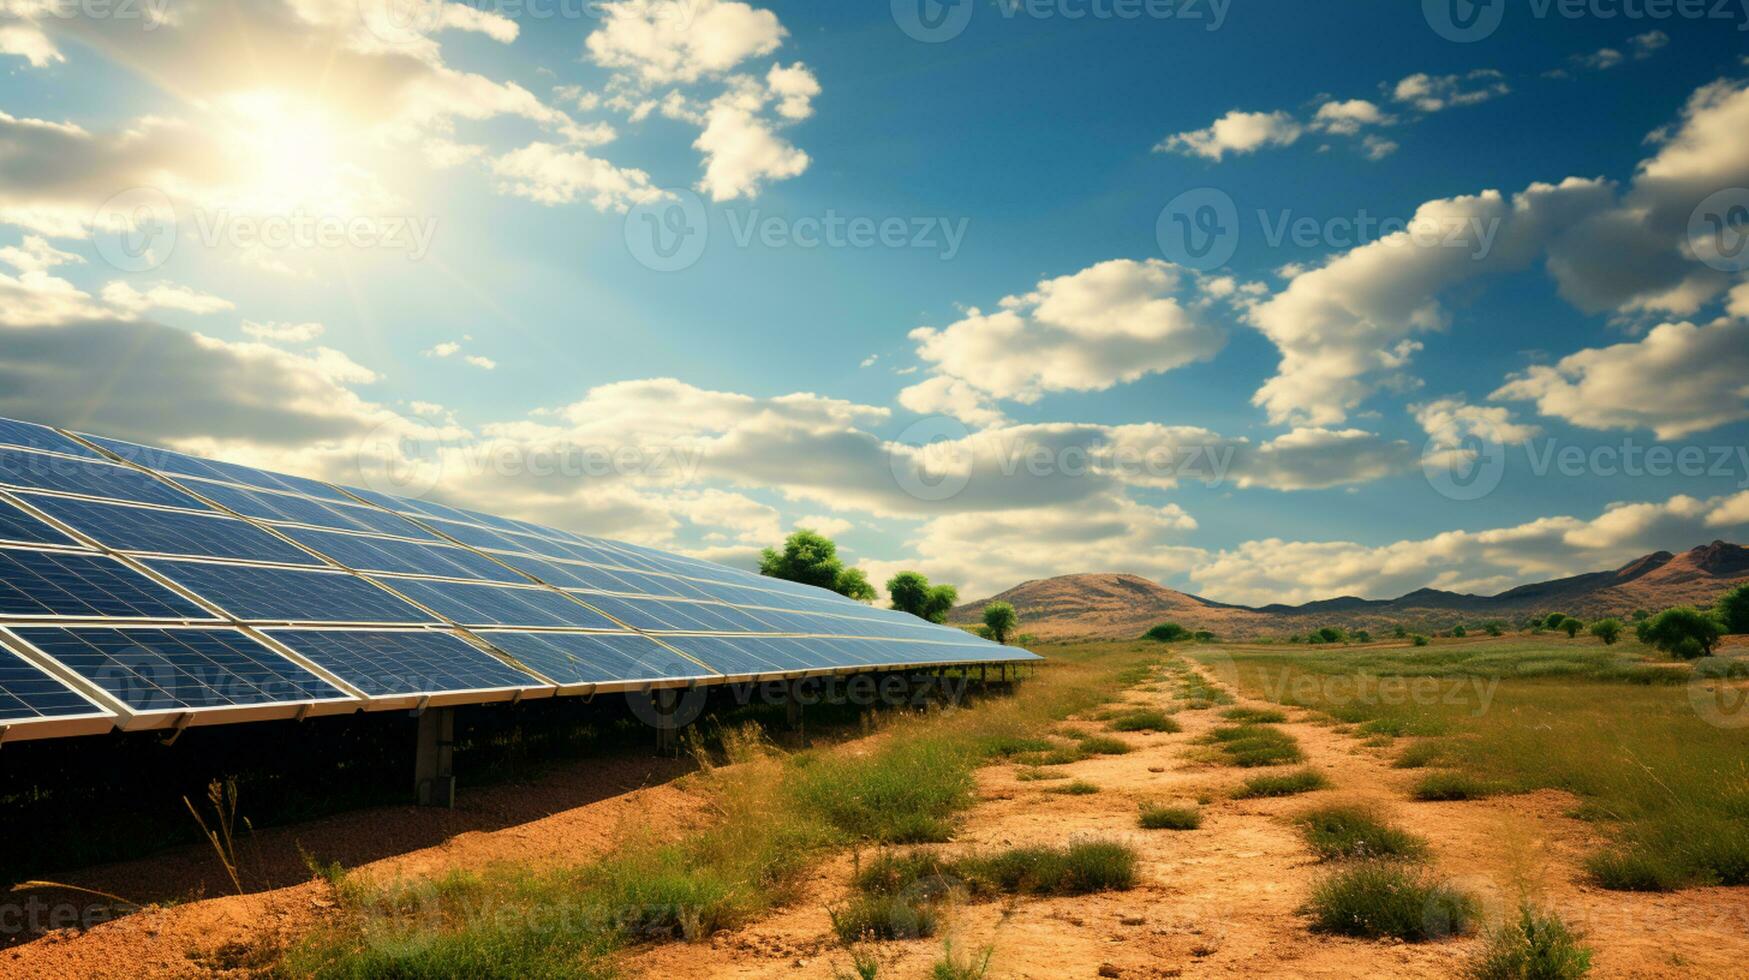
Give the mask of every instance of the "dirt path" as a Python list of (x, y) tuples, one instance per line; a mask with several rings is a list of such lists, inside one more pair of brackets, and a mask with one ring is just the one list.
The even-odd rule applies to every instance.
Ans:
[[(1363, 746), (1354, 735), (1291, 708), (1285, 727), (1298, 738), (1311, 766), (1328, 776), (1334, 788), (1295, 797), (1237, 802), (1227, 796), (1251, 771), (1202, 762), (1195, 739), (1221, 721), (1218, 708), (1179, 712), (1182, 733), (1121, 735), (1135, 751), (1073, 763), (1064, 770), (1101, 788), (1097, 795), (1071, 796), (1048, 792), (1054, 782), (1019, 782), (1014, 765), (987, 767), (978, 773), (981, 798), (952, 849), (1066, 842), (1076, 837), (1116, 838), (1139, 849), (1141, 884), (1132, 891), (1080, 897), (962, 904), (950, 911), (944, 935), (962, 955), (993, 947), (990, 977), (1355, 977), (1453, 977), (1483, 943), (1479, 936), (1424, 944), (1362, 941), (1312, 934), (1298, 909), (1323, 870), (1285, 818), (1319, 802), (1368, 801), (1432, 843), (1435, 871), (1481, 896), (1492, 918), (1515, 907), (1523, 889), (1591, 936), (1596, 977), (1736, 976), (1749, 956), (1749, 888), (1694, 889), (1666, 896), (1607, 892), (1584, 883), (1580, 863), (1600, 842), (1589, 825), (1565, 816), (1577, 800), (1556, 791), (1451, 804), (1411, 802), (1408, 791), (1417, 773), (1391, 768), (1392, 748)], [(847, 858), (821, 869), (793, 909), (711, 941), (709, 950), (672, 945), (639, 951), (625, 960), (633, 975), (669, 978), (825, 977), (851, 973), (849, 956), (831, 938), (827, 907), (845, 900), (854, 864)], [(943, 951), (943, 938), (878, 944), (882, 978), (924, 978)], [(1139, 830), (1135, 816), (1141, 802), (1192, 802), (1205, 798), (1202, 828), (1185, 832)], [(1168, 707), (1172, 697), (1163, 689), (1126, 693), (1133, 703)], [(1240, 706), (1274, 707), (1239, 697)]]

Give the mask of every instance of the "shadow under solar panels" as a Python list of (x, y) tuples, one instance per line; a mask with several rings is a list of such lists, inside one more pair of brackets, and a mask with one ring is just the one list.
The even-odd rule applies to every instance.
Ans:
[(212, 615), (168, 588), (132, 570), (113, 558), (92, 553), (54, 552), (9, 548), (0, 549), (0, 616), (27, 618), (72, 617), (157, 619), (213, 619)]
[(419, 624), (432, 623), (433, 617), (361, 578), (345, 572), (262, 567), (157, 559), (145, 562), (149, 567), (221, 608), (240, 621), (303, 623)]
[(176, 628), (58, 627), (15, 627), (12, 632), (29, 645), (100, 688), (135, 713), (148, 714), (326, 701), (351, 701), (350, 696), (262, 644), (233, 629)]
[(272, 630), (267, 635), (373, 698), (401, 695), (437, 695), (467, 692), (504, 692), (549, 688), (543, 681), (515, 669), (470, 644), (453, 633), (423, 630), (403, 631)]
[(482, 631), (479, 635), (533, 670), (564, 685), (583, 685), (721, 678), (645, 636), (629, 633), (609, 634), (493, 631)]
[(215, 514), (204, 515), (43, 495), (21, 495), (27, 502), (112, 550), (233, 559), (303, 565), (322, 565), (320, 559), (244, 521)]
[(607, 618), (558, 592), (542, 587), (523, 588), (482, 583), (466, 583), (377, 576), (380, 581), (416, 602), (459, 624), (466, 626), (537, 627), (565, 627), (577, 629), (619, 630), (619, 626)]
[(197, 499), (146, 473), (116, 464), (82, 460), (0, 448), (0, 484), (26, 489), (45, 490), (199, 510), (210, 509)]

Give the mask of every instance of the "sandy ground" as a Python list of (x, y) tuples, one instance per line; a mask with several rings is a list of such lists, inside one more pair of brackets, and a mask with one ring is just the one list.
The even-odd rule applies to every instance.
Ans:
[[(1409, 802), (1414, 773), (1389, 767), (1395, 748), (1365, 747), (1354, 736), (1295, 711), (1286, 725), (1335, 788), (1281, 800), (1233, 801), (1225, 794), (1251, 772), (1205, 762), (1193, 740), (1219, 722), (1218, 709), (1180, 712), (1183, 733), (1122, 735), (1136, 751), (1064, 767), (1102, 790), (1086, 797), (1047, 793), (1052, 782), (1019, 782), (1011, 765), (979, 771), (980, 798), (953, 849), (1102, 837), (1125, 840), (1141, 851), (1140, 885), (1132, 891), (1074, 898), (966, 903), (949, 909), (944, 937), (879, 945), (882, 978), (926, 977), (948, 939), (962, 955), (992, 948), (991, 977), (1450, 977), (1482, 942), (1474, 937), (1424, 944), (1358, 941), (1311, 934), (1297, 910), (1323, 869), (1309, 853), (1287, 820), (1310, 805), (1339, 799), (1369, 801), (1432, 842), (1437, 872), (1478, 893), (1494, 916), (1513, 908), (1524, 890), (1590, 935), (1597, 977), (1738, 976), (1749, 958), (1749, 888), (1695, 889), (1667, 896), (1606, 892), (1584, 883), (1579, 864), (1600, 842), (1589, 825), (1566, 816), (1576, 801), (1555, 791), (1455, 804)], [(300, 844), (320, 840), (315, 856), (382, 875), (426, 875), (502, 861), (548, 864), (586, 861), (636, 829), (683, 828), (703, 818), (700, 800), (672, 782), (683, 767), (653, 760), (584, 763), (530, 786), (498, 787), (465, 794), (457, 811), (378, 809), (262, 834), (264, 879), (302, 880)], [(56, 931), (0, 952), (0, 977), (245, 976), (334, 908), (327, 884), (307, 883), (158, 907), (84, 931)], [(673, 944), (637, 949), (622, 959), (628, 975), (670, 978), (830, 977), (850, 969), (849, 955), (832, 939), (827, 909), (845, 899), (854, 865), (848, 854), (818, 868), (792, 907), (699, 945)], [(210, 853), (189, 851), (60, 879), (154, 902), (225, 891)], [(1139, 830), (1135, 814), (1141, 802), (1192, 802), (1205, 798), (1203, 827), (1187, 832)], [(1168, 704), (1161, 691), (1127, 693), (1135, 704)]]

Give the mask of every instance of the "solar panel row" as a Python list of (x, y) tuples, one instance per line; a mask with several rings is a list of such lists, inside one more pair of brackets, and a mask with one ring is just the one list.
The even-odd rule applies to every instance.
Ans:
[(633, 686), (917, 665), (1010, 662), (1032, 655), (819, 590), (659, 551), (426, 501), (349, 488), (99, 437), (86, 437), (101, 453), (53, 429), (0, 419), (0, 687), (0, 728), (54, 721), (65, 734), (109, 721), (140, 727), (391, 706), (415, 700), (484, 701), (609, 685)]

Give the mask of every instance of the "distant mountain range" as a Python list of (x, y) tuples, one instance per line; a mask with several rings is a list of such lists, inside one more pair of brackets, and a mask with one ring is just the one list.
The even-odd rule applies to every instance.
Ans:
[(1633, 560), (1619, 568), (1520, 586), (1494, 596), (1479, 596), (1424, 588), (1387, 601), (1344, 596), (1296, 605), (1275, 604), (1253, 607), (1225, 604), (1180, 592), (1139, 576), (1117, 573), (1076, 574), (1025, 582), (993, 597), (955, 607), (948, 620), (953, 623), (976, 623), (986, 602), (1002, 600), (1013, 604), (1020, 616), (1020, 631), (1044, 638), (1114, 638), (1139, 636), (1152, 625), (1168, 621), (1234, 638), (1287, 634), (1327, 625), (1377, 630), (1397, 624), (1428, 630), (1498, 619), (1516, 624), (1529, 615), (1558, 611), (1588, 619), (1609, 615), (1625, 616), (1638, 608), (1656, 610), (1679, 604), (1711, 604), (1721, 592), (1749, 578), (1749, 548), (1719, 540), (1680, 554), (1662, 551)]

